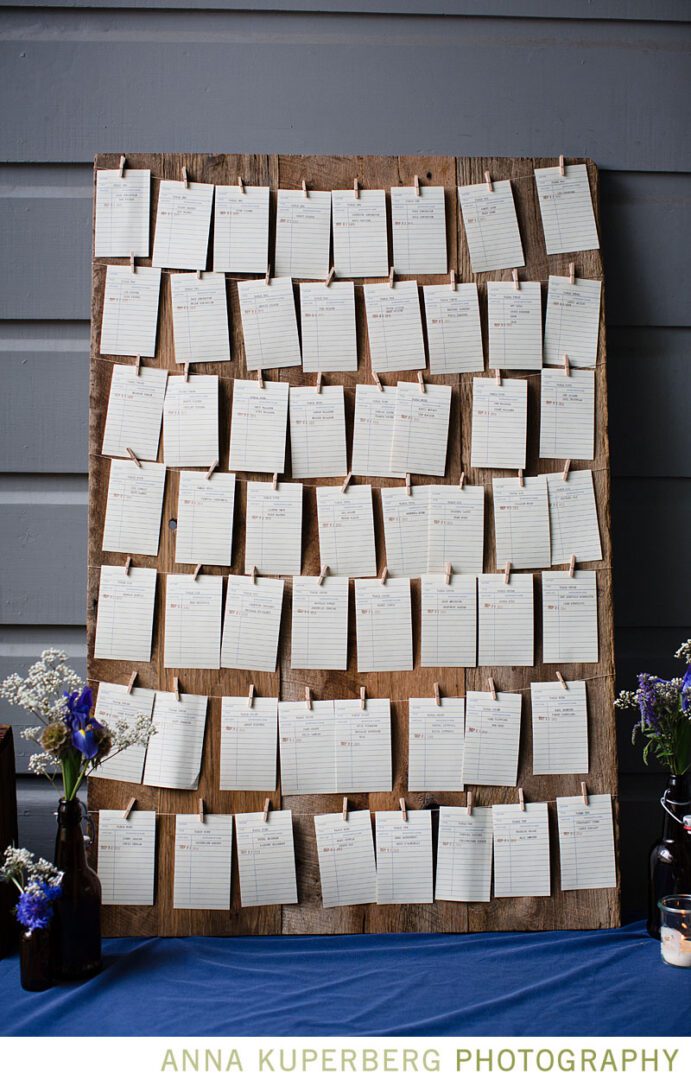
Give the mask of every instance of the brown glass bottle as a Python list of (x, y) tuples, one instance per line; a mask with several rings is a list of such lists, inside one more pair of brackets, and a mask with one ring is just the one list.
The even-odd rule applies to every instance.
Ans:
[(97, 875), (88, 865), (82, 828), (83, 805), (75, 799), (70, 801), (60, 800), (58, 811), (58, 825), (55, 850), (55, 864), (63, 873), (61, 897), (56, 901), (54, 925), (59, 978), (70, 980), (86, 979), (101, 971), (101, 886)]
[(691, 814), (691, 797), (686, 776), (673, 774), (669, 778), (664, 797), (665, 809), (663, 813), (663, 836), (651, 849), (649, 860), (648, 917), (647, 928), (649, 935), (660, 939), (660, 913), (657, 902), (665, 896), (691, 893), (691, 835), (685, 832), (683, 821), (685, 815)]

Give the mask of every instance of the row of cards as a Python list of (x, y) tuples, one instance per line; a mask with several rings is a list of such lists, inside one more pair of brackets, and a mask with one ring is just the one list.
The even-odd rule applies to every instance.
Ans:
[[(223, 613), (223, 575), (164, 574), (164, 667), (169, 668), (275, 671), (285, 583), (283, 578), (228, 575), (224, 618)], [(532, 666), (534, 662), (534, 574), (528, 573), (457, 575), (424, 575), (421, 583), (421, 666)], [(414, 667), (413, 627), (410, 577), (354, 579), (357, 646), (357, 672), (411, 671)], [(158, 572), (154, 569), (101, 566), (94, 651), (94, 658), (150, 662)], [(348, 670), (349, 581), (348, 577), (293, 577), (292, 590), (292, 667), (301, 669)], [(596, 570), (542, 571), (542, 663), (598, 663), (598, 615)]]
[[(389, 268), (386, 190), (356, 188), (330, 191), (279, 189), (277, 195), (274, 260), (277, 273), (299, 278), (325, 278), (332, 264), (340, 277), (385, 277)], [(263, 186), (225, 185), (169, 180), (160, 180), (153, 251), (154, 267), (205, 269), (215, 196), (213, 267), (218, 272), (264, 273), (269, 262), (270, 188)], [(401, 274), (442, 274), (448, 270), (445, 188), (415, 185), (390, 188), (390, 199), (394, 265)], [(151, 171), (147, 170), (98, 170), (96, 181), (95, 256), (100, 257), (149, 257)], [(473, 272), (523, 266), (525, 262), (510, 179), (457, 187)], [(599, 244), (586, 164), (534, 170), (547, 254), (598, 249)], [(333, 219), (333, 260), (330, 259)]]
[[(389, 699), (339, 700), (279, 702), (275, 697), (222, 697), (219, 773), (221, 791), (275, 791), (277, 784), (277, 752), (280, 746), (281, 788), (283, 795), (392, 791), (391, 703)], [(468, 691), (465, 698), (412, 698), (408, 700), (408, 791), (462, 791), (466, 785), (517, 786), (522, 705), (521, 693)], [(99, 684), (95, 715), (99, 721), (128, 731), (143, 715), (156, 726), (147, 746), (136, 745), (118, 753), (98, 767), (94, 775), (108, 780), (195, 791), (199, 784), (208, 700), (205, 696), (164, 692), (103, 682)], [(588, 722), (585, 681), (560, 682), (531, 683), (533, 775), (587, 774), (589, 770)]]
[[(229, 466), (233, 470), (283, 474), (286, 470), (286, 437), (290, 425), (290, 471), (293, 478), (344, 477), (348, 471), (344, 386), (296, 387), (287, 383), (233, 379)], [(103, 440), (103, 454), (128, 458), (130, 449), (141, 460), (156, 461), (163, 426), (163, 460), (170, 467), (208, 466), (219, 463), (219, 378), (215, 375), (170, 376), (164, 369), (114, 366)], [(355, 476), (401, 478), (407, 474), (445, 476), (452, 393), (451, 386), (401, 381), (396, 387), (359, 384), (355, 387), (355, 406), (350, 470)], [(473, 382), (471, 467), (525, 469), (527, 449), (528, 389), (525, 379), (474, 378)], [(594, 456), (594, 372), (542, 369), (541, 380), (540, 458), (591, 461)]]
[[(351, 281), (300, 285), (301, 340), (299, 335), (292, 278), (238, 282), (237, 287), (247, 371), (302, 366), (305, 372), (345, 372), (358, 370), (355, 287)], [(540, 282), (511, 283), (496, 281), (487, 282), (489, 368), (539, 370), (544, 364), (562, 365), (565, 353), (574, 368), (590, 368), (596, 365), (600, 313), (601, 281), (549, 276), (544, 339)], [(178, 274), (170, 276), (173, 337), (177, 364), (231, 361), (226, 279), (223, 274)], [(156, 356), (161, 269), (107, 266), (100, 347), (106, 356)], [(372, 371), (424, 370), (427, 363), (418, 285), (414, 280), (391, 283), (363, 285)], [(477, 285), (424, 285), (423, 290), (430, 373), (445, 374), (485, 370)]]
[[(313, 816), (324, 908), (363, 904), (416, 904), (437, 901), (489, 902), (493, 891), (495, 897), (549, 896), (551, 892), (550, 840), (547, 802), (476, 807), (470, 815), (464, 807), (442, 806), (439, 811), (435, 882), (431, 810), (390, 811), (375, 812), (376, 853), (370, 810)], [(230, 910), (231, 902), (233, 815), (179, 815), (175, 816), (175, 857), (172, 906), (176, 909)], [(272, 811), (265, 822), (262, 812), (234, 815), (241, 907), (298, 903), (292, 811)], [(127, 819), (118, 809), (99, 811), (98, 869), (104, 905), (150, 905), (154, 904), (156, 828), (155, 811), (132, 811)], [(615, 888), (616, 875), (611, 794), (591, 795), (587, 804), (579, 797), (557, 797), (561, 890)]]

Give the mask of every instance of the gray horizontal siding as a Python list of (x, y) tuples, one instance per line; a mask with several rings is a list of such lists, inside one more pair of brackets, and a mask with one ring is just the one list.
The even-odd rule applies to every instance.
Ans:
[(0, 31), (0, 61), (4, 75), (5, 161), (87, 161), (103, 150), (217, 152), (231, 146), (235, 151), (405, 154), (453, 151), (457, 155), (589, 155), (605, 168), (686, 171), (691, 161), (683, 110), (691, 35), (688, 26), (655, 22), (628, 22), (623, 43), (620, 22), (392, 16), (379, 18), (337, 14), (138, 10), (74, 10), (7, 10)]

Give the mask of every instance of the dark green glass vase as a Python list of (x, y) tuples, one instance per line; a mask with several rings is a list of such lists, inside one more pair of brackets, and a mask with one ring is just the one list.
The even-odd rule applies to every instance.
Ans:
[(20, 927), (19, 941), (20, 979), (22, 988), (27, 991), (36, 992), (45, 991), (53, 985), (53, 969), (54, 965), (53, 946), (53, 929), (52, 925), (46, 928), (27, 931)]

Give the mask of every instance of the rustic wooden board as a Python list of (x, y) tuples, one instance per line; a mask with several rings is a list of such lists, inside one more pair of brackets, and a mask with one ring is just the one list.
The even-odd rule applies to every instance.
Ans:
[[(529, 683), (555, 678), (555, 666), (542, 664), (540, 574), (535, 574), (536, 663), (532, 668), (432, 669), (419, 667), (419, 582), (413, 581), (413, 617), (416, 666), (412, 672), (360, 674), (356, 671), (354, 600), (351, 585), (349, 663), (347, 672), (304, 672), (290, 668), (290, 579), (287, 584), (277, 673), (163, 669), (163, 603), (166, 577), (159, 576), (151, 664), (137, 664), (141, 686), (170, 689), (176, 674), (184, 691), (211, 695), (199, 792), (176, 792), (103, 780), (89, 782), (90, 809), (124, 807), (133, 795), (141, 808), (159, 812), (156, 902), (153, 907), (105, 907), (104, 932), (115, 935), (260, 934), (507, 930), (605, 927), (619, 924), (619, 889), (560, 892), (555, 797), (579, 793), (582, 778), (592, 792), (610, 792), (617, 796), (616, 740), (613, 709), (614, 679), (606, 361), (603, 304), (596, 381), (596, 458), (583, 467), (593, 467), (603, 547), (603, 563), (583, 565), (598, 568), (600, 663), (565, 666), (566, 679), (587, 678), (591, 770), (587, 776), (533, 776)], [(260, 694), (272, 694), (286, 700), (302, 698), (307, 684), (317, 698), (356, 697), (362, 684), (370, 695), (392, 698), (394, 792), (349, 796), (351, 807), (391, 810), (403, 796), (411, 808), (465, 803), (465, 793), (407, 792), (407, 697), (431, 695), (434, 681), (449, 697), (484, 688), (490, 674), (500, 690), (522, 690), (524, 702), (518, 779), (528, 800), (550, 801), (552, 853), (552, 895), (548, 898), (498, 899), (487, 904), (373, 905), (322, 909), (312, 814), (340, 810), (342, 795), (281, 797), (280, 789), (272, 794), (272, 804), (294, 811), (299, 903), (293, 906), (240, 909), (236, 866), (233, 878), (233, 909), (229, 912), (173, 911), (172, 904), (174, 813), (195, 811), (200, 796), (211, 813), (252, 811), (262, 808), (264, 793), (219, 792), (220, 695), (244, 694), (252, 681)], [(128, 167), (151, 169), (154, 177), (178, 179), (185, 164), (193, 181), (234, 184), (239, 174), (248, 183), (271, 185), (273, 211), (278, 187), (299, 188), (304, 177), (313, 189), (350, 188), (356, 175), (364, 188), (411, 184), (416, 173), (422, 182), (446, 187), (448, 260), (461, 281), (478, 281), (484, 332), (486, 336), (486, 280), (510, 277), (510, 271), (472, 275), (457, 199), (456, 184), (480, 182), (487, 168), (496, 179), (511, 177), (527, 263), (520, 277), (542, 282), (545, 296), (549, 273), (568, 274), (569, 256), (546, 256), (532, 172), (554, 160), (433, 157), (328, 157), (148, 154), (128, 156)], [(90, 485), (88, 623), (89, 679), (126, 683), (133, 664), (93, 659), (93, 647), (100, 564), (123, 564), (123, 557), (100, 550), (110, 463), (100, 455), (113, 358), (102, 358), (98, 349), (106, 267), (97, 260), (93, 274), (90, 406)], [(511, 474), (507, 471), (470, 469), (472, 374), (434, 376), (425, 379), (450, 383), (453, 393), (446, 477), (433, 482), (457, 483), (463, 469), (470, 484), (485, 484), (486, 496), (485, 571), (492, 571), (491, 477)], [(247, 378), (235, 281), (228, 279), (232, 364), (195, 365), (195, 371), (220, 374), (221, 462), (227, 464), (233, 377)], [(360, 362), (358, 372), (326, 376), (325, 382), (345, 385), (349, 444), (351, 438), (354, 384), (372, 381), (361, 280), (357, 279), (356, 300)], [(168, 471), (159, 557), (136, 556), (135, 564), (175, 572), (173, 529), (177, 504), (178, 474)], [(555, 462), (538, 459), (539, 377), (512, 372), (510, 377), (527, 378), (529, 390), (528, 474), (555, 470)], [(178, 372), (173, 349), (169, 275), (163, 274), (157, 358), (145, 362)], [(303, 531), (303, 573), (318, 573), (319, 563), (315, 489), (305, 484)], [(237, 485), (232, 573), (243, 573), (245, 486)], [(603, 279), (599, 251), (575, 255), (578, 276)], [(473, 792), (477, 805), (516, 801), (515, 790), (481, 787)], [(396, 481), (373, 481), (379, 570), (384, 566), (384, 547), (379, 488)], [(295, 368), (264, 373), (292, 384), (314, 384), (314, 378)], [(115, 168), (118, 155), (98, 155), (95, 168)], [(598, 214), (598, 172), (590, 162), (590, 182)], [(383, 382), (417, 378), (414, 372), (384, 376)], [(155, 179), (152, 188), (152, 235), (158, 189)], [(440, 282), (440, 277), (416, 276), (420, 285)], [(205, 573), (222, 573), (221, 568), (205, 567)], [(413, 483), (430, 481), (413, 475)]]

